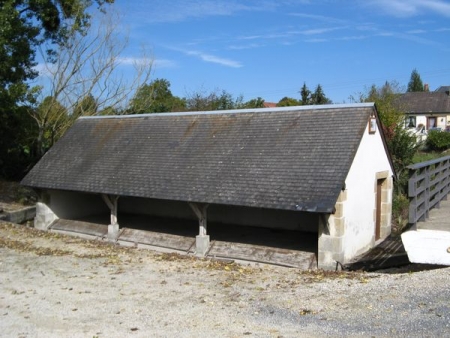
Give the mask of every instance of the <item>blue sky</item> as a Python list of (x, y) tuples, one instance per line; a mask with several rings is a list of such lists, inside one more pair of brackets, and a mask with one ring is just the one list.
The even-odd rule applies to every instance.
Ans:
[(117, 0), (115, 5), (123, 15), (123, 23), (130, 34), (130, 44), (125, 54), (129, 58), (138, 57), (139, 48), (143, 45), (150, 49), (154, 58), (153, 78), (164, 78), (170, 81), (173, 94), (182, 97), (197, 91), (225, 90), (235, 96), (242, 94), (245, 101), (259, 97), (275, 103), (285, 96), (300, 98), (299, 91), (304, 81), (311, 90), (321, 84), (327, 96), (335, 103), (349, 102), (349, 96), (362, 92), (373, 84), (380, 85), (387, 81), (397, 81), (406, 87), (413, 69), (417, 69), (424, 83), (428, 83), (432, 91), (441, 85), (450, 85), (450, 1), (434, 0), (366, 0), (342, 1), (320, 0), (161, 0)]

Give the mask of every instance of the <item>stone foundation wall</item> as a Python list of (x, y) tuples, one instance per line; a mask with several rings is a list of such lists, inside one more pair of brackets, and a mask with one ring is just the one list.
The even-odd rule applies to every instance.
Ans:
[(320, 218), (319, 225), (318, 254), (318, 269), (335, 270), (339, 265), (344, 263), (345, 255), (344, 245), (345, 227), (344, 206), (347, 199), (347, 190), (342, 190), (336, 204), (336, 210), (335, 214), (329, 215), (324, 215)]

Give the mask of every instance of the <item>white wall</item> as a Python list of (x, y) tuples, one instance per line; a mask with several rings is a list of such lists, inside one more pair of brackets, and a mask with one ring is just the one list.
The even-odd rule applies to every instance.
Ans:
[(374, 134), (369, 134), (367, 127), (361, 142), (361, 143), (346, 179), (347, 199), (344, 204), (345, 226), (345, 232), (343, 245), (345, 259), (349, 259), (373, 246), (375, 238), (375, 218), (377, 173), (388, 171), (388, 178), (393, 175), (383, 144), (379, 130)]
[(423, 125), (425, 128), (426, 130), (427, 126), (427, 121), (426, 116), (420, 115), (416, 117), (416, 127), (420, 126), (418, 125)]
[[(434, 115), (436, 118), (436, 126), (434, 127), (438, 127), (444, 129), (447, 125), (447, 116), (443, 115)], [(421, 123), (426, 129), (427, 127), (427, 116), (432, 116), (430, 115), (417, 115), (416, 118), (416, 126), (419, 126)]]
[(445, 129), (447, 125), (447, 117), (445, 116), (438, 116), (437, 119), (437, 127), (441, 128), (442, 130), (446, 130)]

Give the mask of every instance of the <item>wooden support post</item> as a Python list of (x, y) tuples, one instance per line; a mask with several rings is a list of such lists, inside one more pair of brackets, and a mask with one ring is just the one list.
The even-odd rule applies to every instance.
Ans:
[(207, 212), (208, 204), (204, 204), (188, 203), (196, 215), (199, 221), (199, 234), (196, 238), (196, 254), (201, 256), (205, 256), (209, 248), (210, 238), (207, 234)]
[(108, 238), (110, 241), (114, 241), (117, 239), (119, 231), (118, 217), (117, 212), (118, 214), (118, 202), (119, 196), (108, 195), (102, 194), (102, 197), (105, 202), (109, 208), (110, 210), (110, 223), (108, 226)]
[(189, 203), (190, 206), (196, 215), (199, 221), (199, 236), (203, 236), (207, 235), (207, 209), (209, 205), (207, 204), (203, 204)]

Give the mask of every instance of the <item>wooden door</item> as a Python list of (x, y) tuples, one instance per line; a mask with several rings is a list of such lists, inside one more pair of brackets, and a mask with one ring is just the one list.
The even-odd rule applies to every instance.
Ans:
[(381, 204), (382, 198), (382, 187), (384, 180), (385, 179), (378, 179), (377, 181), (376, 196), (376, 212), (375, 233), (375, 240), (376, 240), (380, 239), (381, 229), (381, 208), (382, 202)]

